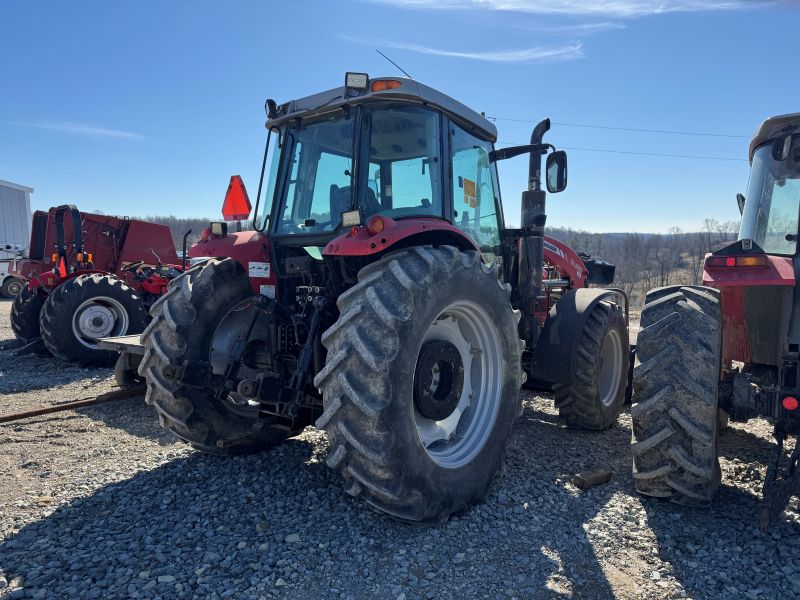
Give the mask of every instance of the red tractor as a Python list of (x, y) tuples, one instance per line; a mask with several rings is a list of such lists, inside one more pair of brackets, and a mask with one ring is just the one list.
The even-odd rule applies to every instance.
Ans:
[(89, 365), (112, 364), (117, 354), (98, 347), (96, 340), (102, 337), (142, 332), (149, 319), (147, 311), (154, 300), (166, 291), (167, 283), (182, 271), (168, 227), (136, 220), (79, 212), (74, 205), (62, 205), (47, 212), (35, 211), (28, 260), (19, 263), (18, 272), (28, 281), (14, 299), (11, 315), (11, 326), (16, 336), (32, 350), (42, 345), (56, 357)]
[[(541, 141), (550, 124), (547, 119), (534, 128), (529, 145), (495, 150), (496, 128), (487, 119), (453, 99), (417, 81), (349, 73), (344, 86), (280, 105), (268, 99), (267, 141), (252, 231), (226, 234), (219, 223), (191, 252), (209, 258), (169, 284), (169, 291), (151, 307), (152, 321), (140, 338), (118, 346), (129, 355), (141, 352), (139, 372), (147, 382), (147, 402), (156, 408), (163, 426), (204, 452), (227, 454), (265, 449), (314, 423), (328, 433), (331, 445), (327, 461), (344, 479), (346, 492), (399, 519), (416, 523), (437, 522), (481, 499), (496, 476), (522, 405), (519, 391), (526, 378), (554, 389), (561, 416), (573, 426), (601, 430), (614, 424), (625, 398), (629, 355), (625, 296), (618, 290), (590, 288), (589, 283), (611, 283), (613, 266), (583, 259), (565, 245), (544, 237), (546, 193), (541, 187), (542, 156), (546, 155), (547, 190), (561, 192), (567, 184), (566, 154)], [(530, 156), (529, 189), (522, 194), (522, 228), (505, 227), (496, 168), (497, 161), (520, 155)]]
[[(638, 492), (690, 505), (710, 503), (719, 485), (718, 435), (728, 418), (741, 422), (758, 416), (774, 421), (777, 444), (773, 462), (768, 465), (763, 491), (765, 501), (760, 524), (765, 530), (779, 517), (793, 495), (800, 493), (800, 440), (800, 411), (797, 406), (800, 395), (800, 300), (798, 296), (798, 220), (800, 216), (800, 113), (767, 119), (758, 130), (749, 147), (751, 170), (747, 196), (737, 195), (742, 218), (738, 240), (706, 256), (702, 286), (672, 286), (651, 290), (646, 298), (637, 345), (638, 364), (634, 371), (633, 440), (633, 474)], [(783, 446), (789, 436), (797, 438), (788, 459), (783, 458)]]

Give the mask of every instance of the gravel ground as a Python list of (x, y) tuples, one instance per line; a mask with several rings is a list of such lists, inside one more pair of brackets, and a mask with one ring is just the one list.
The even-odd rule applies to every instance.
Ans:
[[(568, 431), (559, 424), (549, 398), (526, 394), (524, 413), (517, 426), (504, 471), (484, 503), (439, 528), (416, 528), (389, 521), (343, 493), (338, 476), (324, 465), (328, 442), (320, 431), (311, 428), (272, 451), (255, 456), (220, 460), (191, 451), (161, 430), (140, 397), (0, 426), (0, 597), (67, 598), (416, 598), (800, 598), (800, 520), (796, 500), (779, 525), (766, 536), (756, 530), (760, 484), (770, 445), (770, 427), (764, 420), (732, 425), (721, 437), (723, 486), (712, 510), (687, 509), (634, 495), (629, 465), (630, 417), (623, 413), (616, 428), (600, 434)], [(114, 388), (109, 369), (79, 369), (36, 357), (14, 358), (0, 351), (0, 414), (95, 395)], [(580, 492), (570, 481), (574, 472), (603, 466), (614, 470), (612, 482)], [(7, 301), (0, 303), (0, 340), (11, 338)]]

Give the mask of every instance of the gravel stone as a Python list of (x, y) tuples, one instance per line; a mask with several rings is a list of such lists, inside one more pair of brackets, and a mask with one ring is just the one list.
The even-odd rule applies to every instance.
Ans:
[[(613, 429), (601, 433), (566, 430), (559, 422), (550, 397), (523, 391), (524, 411), (517, 425), (502, 473), (483, 502), (439, 527), (411, 527), (379, 515), (343, 492), (339, 477), (324, 464), (328, 449), (326, 435), (312, 427), (267, 453), (224, 459), (197, 453), (160, 428), (153, 411), (137, 398), (0, 425), (0, 597), (65, 598), (339, 598), (492, 598), (545, 599), (563, 597), (600, 599), (745, 598), (764, 600), (800, 597), (800, 516), (795, 498), (779, 524), (767, 536), (757, 531), (760, 489), (771, 447), (771, 426), (763, 420), (732, 424), (720, 437), (723, 483), (715, 505), (708, 510), (682, 508), (635, 494), (630, 469), (630, 418), (626, 409)], [(85, 369), (34, 356), (16, 358), (0, 350), (0, 415), (109, 392), (114, 386), (111, 369)], [(571, 475), (603, 466), (615, 474), (609, 483), (579, 492)], [(11, 337), (8, 319), (9, 301), (0, 301), (0, 342)]]

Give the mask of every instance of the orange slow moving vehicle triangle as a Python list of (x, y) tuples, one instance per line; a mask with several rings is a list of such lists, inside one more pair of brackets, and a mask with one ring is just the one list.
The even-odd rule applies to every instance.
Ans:
[(222, 209), (223, 218), (227, 221), (237, 221), (247, 219), (250, 213), (251, 205), (248, 195), (243, 182), (239, 175), (233, 175), (231, 179), (227, 190)]

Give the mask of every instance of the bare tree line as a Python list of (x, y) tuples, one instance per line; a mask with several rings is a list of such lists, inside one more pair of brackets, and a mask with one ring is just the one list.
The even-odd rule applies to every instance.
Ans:
[[(208, 227), (210, 223), (210, 219), (204, 218), (187, 218), (171, 216), (151, 216), (149, 215), (141, 218), (142, 220), (154, 223), (165, 225), (169, 227), (176, 248), (180, 251), (183, 241), (183, 236), (190, 230), (192, 231), (187, 240), (188, 245), (195, 243), (199, 238), (203, 230)], [(241, 226), (243, 230), (248, 230), (252, 229), (252, 220), (241, 221)], [(236, 222), (228, 222), (228, 232), (236, 231)]]
[(578, 252), (583, 252), (616, 265), (615, 285), (623, 290), (638, 304), (648, 290), (657, 287), (680, 284), (700, 284), (702, 279), (703, 263), (706, 254), (736, 239), (739, 225), (737, 221), (721, 222), (707, 217), (703, 222), (699, 231), (686, 232), (675, 226), (665, 234), (635, 233), (594, 233), (566, 228), (548, 228), (547, 234), (565, 242)]

